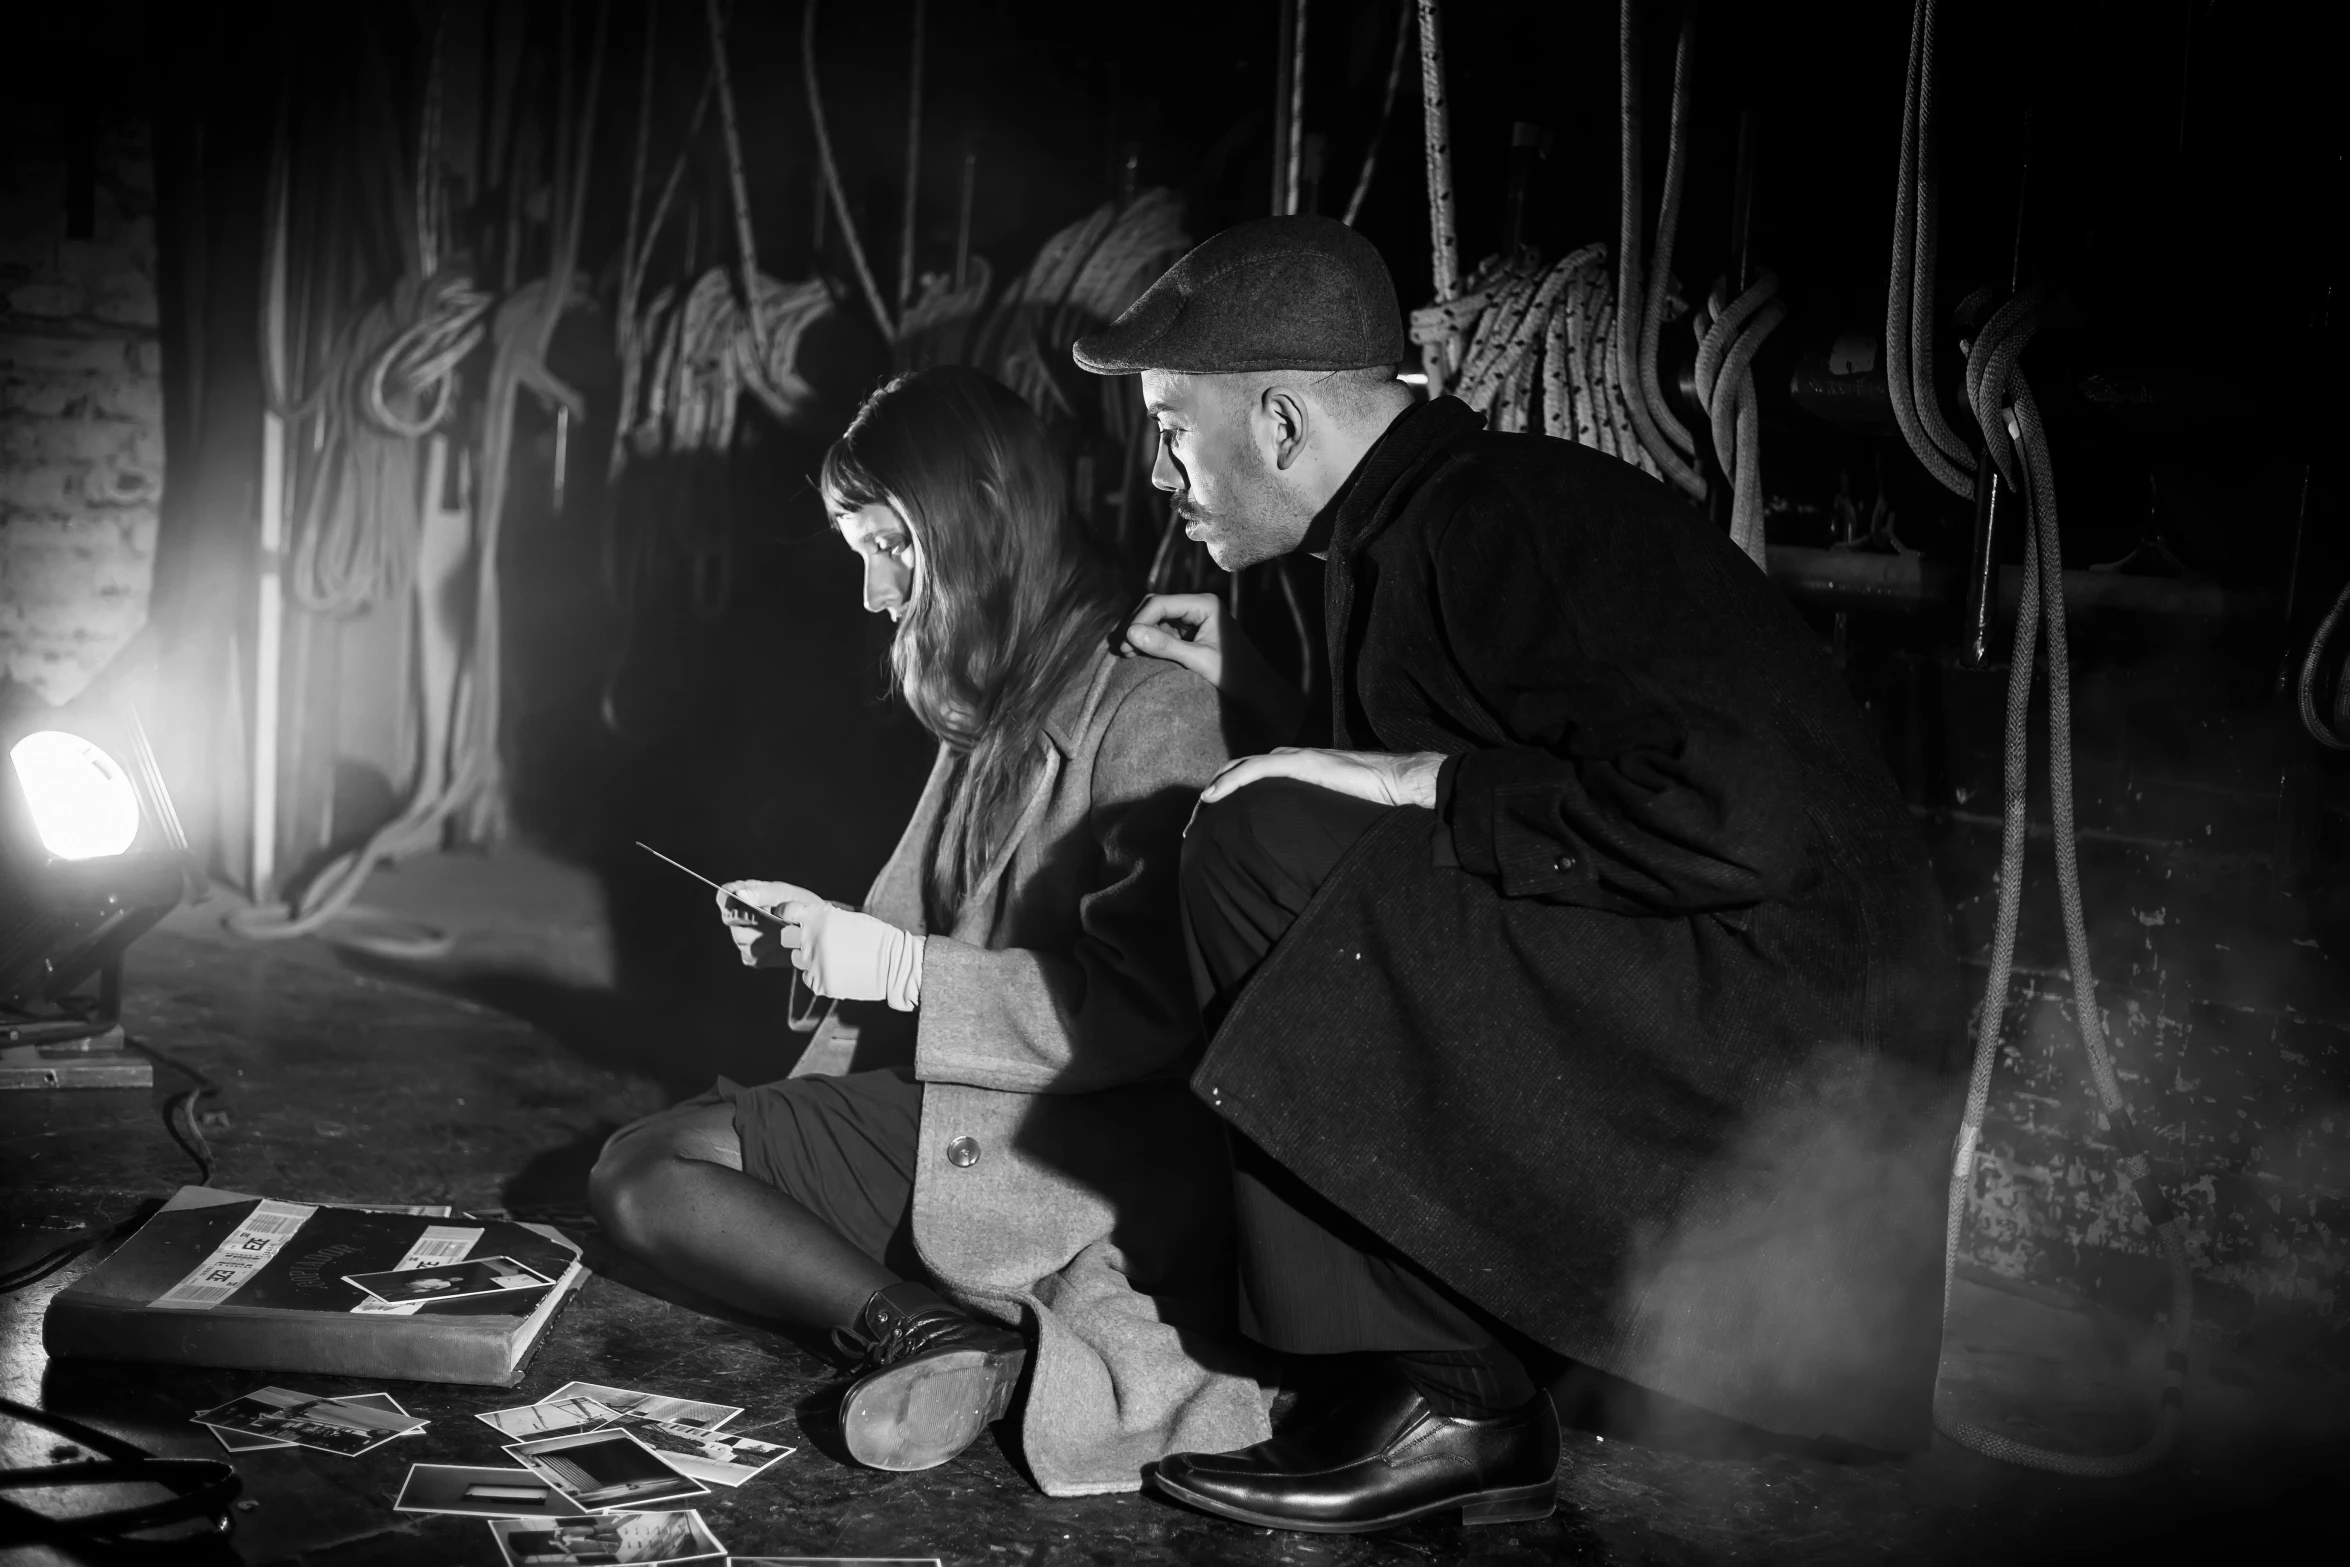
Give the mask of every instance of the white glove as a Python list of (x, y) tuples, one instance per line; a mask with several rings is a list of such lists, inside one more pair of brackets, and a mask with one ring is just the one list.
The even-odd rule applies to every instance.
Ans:
[(780, 937), (809, 988), (818, 995), (840, 1000), (883, 1001), (895, 1010), (912, 1011), (919, 1005), (925, 944), (921, 937), (875, 917), (806, 896), (785, 903), (780, 913), (787, 924)]
[[(784, 906), (793, 902), (819, 901), (814, 894), (793, 884), (772, 881), (740, 880), (726, 884), (715, 900), (745, 966), (768, 968), (781, 967), (791, 960), (789, 944), (793, 939), (779, 923)], [(771, 917), (764, 919), (747, 911), (739, 905), (748, 904)]]

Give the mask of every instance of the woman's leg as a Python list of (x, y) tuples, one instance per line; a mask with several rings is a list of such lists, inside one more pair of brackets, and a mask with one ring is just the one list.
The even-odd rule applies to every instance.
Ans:
[(876, 1292), (900, 1282), (898, 1276), (852, 1245), (793, 1197), (744, 1173), (731, 1104), (686, 1106), (625, 1128), (608, 1142), (590, 1177), (590, 1202), (605, 1230), (620, 1247), (686, 1286), (745, 1312), (829, 1329), (852, 1326)]

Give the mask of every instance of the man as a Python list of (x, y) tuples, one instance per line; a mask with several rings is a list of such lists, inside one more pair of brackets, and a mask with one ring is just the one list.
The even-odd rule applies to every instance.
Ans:
[[(1493, 434), (1457, 399), (1418, 403), (1394, 375), (1406, 347), (1392, 284), (1374, 248), (1336, 221), (1292, 216), (1239, 225), (1195, 249), (1075, 356), (1097, 374), (1138, 373), (1162, 437), (1153, 480), (1227, 571), (1301, 551), (1325, 559), (1330, 707), (1314, 743), (1239, 759), (1206, 790), (1187, 838), (1181, 889), (1195, 983), (1213, 1039), (1192, 1083), (1232, 1130), (1245, 1331), (1289, 1356), (1377, 1352), (1380, 1370), (1328, 1413), (1236, 1454), (1169, 1456), (1152, 1478), (1171, 1497), (1261, 1526), (1346, 1533), (1457, 1507), (1471, 1523), (1544, 1517), (1555, 1504), (1558, 1421), (1526, 1360), (1544, 1350), (1770, 1430), (1899, 1449), (1923, 1444), (1938, 1342), (1940, 1169), (1956, 1119), (1949, 1078), (1963, 1021), (1941, 906), (1915, 831), (1819, 641), (1724, 535), (1662, 485), (1609, 456), (1542, 436)], [(1125, 646), (1198, 669), (1275, 736), (1295, 735), (1304, 706), (1207, 595), (1147, 601)]]

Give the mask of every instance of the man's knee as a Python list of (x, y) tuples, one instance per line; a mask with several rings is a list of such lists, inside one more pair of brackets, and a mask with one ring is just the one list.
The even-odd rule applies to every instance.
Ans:
[(1271, 778), (1256, 780), (1214, 802), (1201, 803), (1186, 834), (1181, 859), (1181, 885), (1186, 898), (1202, 898), (1239, 884), (1259, 889), (1317, 886), (1341, 854), (1386, 808), (1295, 779)]

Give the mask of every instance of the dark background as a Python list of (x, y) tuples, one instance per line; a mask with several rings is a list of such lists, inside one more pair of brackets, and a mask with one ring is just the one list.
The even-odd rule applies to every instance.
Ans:
[[(2178, 572), (2230, 591), (2226, 617), (2080, 613), (2073, 627), (2084, 874), (2118, 1047), (2167, 1133), (2164, 1179), (2195, 1180), (2211, 1284), (2245, 1312), (2339, 1271), (2343, 1104), (2350, 1099), (2343, 783), (2336, 755), (2302, 732), (2288, 678), (2350, 567), (2339, 488), (2340, 8), (2080, 4), (1942, 6), (1938, 105), (1942, 307), (2015, 269), (2052, 287), (2050, 322), (2023, 362), (2051, 424), (2067, 564)], [(896, 836), (930, 742), (883, 698), (885, 627), (858, 611), (853, 559), (829, 537), (807, 475), (890, 355), (863, 317), (835, 221), (816, 245), (815, 164), (801, 80), (800, 6), (735, 3), (731, 47), (761, 270), (837, 281), (843, 308), (805, 357), (825, 404), (789, 431), (752, 409), (730, 455), (634, 463), (616, 490), (600, 484), (614, 393), (611, 316), (645, 9), (615, 2), (580, 261), (594, 302), (566, 317), (550, 362), (590, 400), (557, 512), (550, 416), (526, 395), (506, 534), (507, 750), (519, 837), (600, 876), (618, 946), (618, 994), (510, 986), (497, 997), (574, 1044), (689, 1092), (715, 1071), (776, 1072), (772, 992), (734, 967), (701, 891), (632, 848), (640, 836), (717, 875), (780, 875), (853, 900)], [(168, 469), (151, 616), (166, 668), (187, 682), (176, 778), (202, 794), (202, 732), (235, 733), (223, 651), (250, 609), (259, 400), (253, 354), (264, 162), (281, 104), (306, 128), (373, 99), (412, 105), (438, 6), (156, 6), (98, 3), (10, 17), (10, 66), (71, 132), (94, 117), (144, 119), (153, 135)], [(1758, 365), (1772, 542), (1825, 547), (1881, 511), (1904, 546), (1962, 563), (1969, 509), (1931, 483), (1894, 432), (1829, 426), (1785, 396), (1797, 354), (1882, 329), (1909, 8), (1892, 3), (1727, 5), (1702, 3), (1677, 274), (1692, 297), (1726, 269), (1739, 115), (1760, 128), (1753, 250), (1796, 309)], [(971, 243), (1007, 279), (1053, 234), (1120, 194), (1129, 144), (1137, 183), (1178, 191), (1194, 238), (1269, 209), (1277, 6), (1270, 0), (1164, 6), (933, 2), (916, 263), (931, 272), (952, 262), (962, 156), (978, 157)], [(1450, 0), (1445, 9), (1463, 270), (1500, 245), (1512, 123), (1551, 132), (1527, 187), (1525, 241), (1547, 257), (1618, 235), (1616, 6)], [(1995, 1196), (2019, 1205), (1999, 1266), (2138, 1299), (2152, 1283), (2064, 1032), (2070, 995), (2038, 839), (2013, 1014), (2021, 1050), (1994, 1110)], [(1964, 669), (1951, 611), (1842, 614), (1806, 607), (1861, 699), (1937, 856), (1962, 953), (1980, 963), (1997, 852), (2004, 668)], [(896, 280), (910, 0), (826, 1), (816, 34), (823, 93), (850, 198), (885, 291)], [(1399, 3), (1311, 4), (1304, 123), (1328, 148), (1314, 207), (1339, 212), (1377, 127)], [(1361, 226), (1387, 257), (1407, 310), (1431, 293), (1416, 59), (1409, 62)], [(733, 258), (724, 161), (706, 129), (690, 160), (685, 215), (652, 263), (656, 287)], [(656, 169), (665, 168), (703, 67), (699, 5), (658, 0)], [(1648, 230), (1662, 173), (1677, 7), (1643, 3)], [(491, 260), (514, 193), (490, 179), (469, 186), (459, 225)], [(384, 778), (309, 778), (350, 819), (389, 807)], [(613, 540), (648, 541), (650, 569), (616, 593), (599, 563)], [(516, 0), (540, 76), (562, 9)], [(1264, 581), (1243, 591), (1249, 626), (1275, 645), (1288, 633)], [(1077, 426), (1071, 452), (1114, 463), (1122, 433)], [(1944, 402), (1961, 424), (1954, 343), (1943, 350)], [(2332, 706), (2340, 654), (2319, 661), (2318, 706)], [(451, 4), (478, 31), (490, 7)]]

